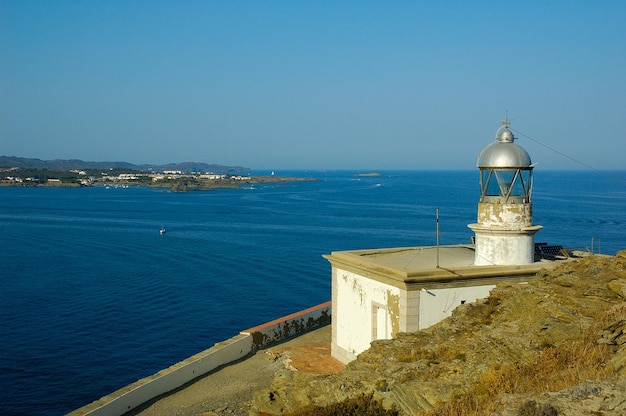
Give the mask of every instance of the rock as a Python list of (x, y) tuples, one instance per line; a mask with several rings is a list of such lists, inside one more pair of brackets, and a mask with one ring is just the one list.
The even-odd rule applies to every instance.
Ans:
[[(275, 377), (271, 387), (258, 393), (250, 404), (251, 413), (276, 415), (310, 405), (327, 405), (370, 392), (388, 408), (395, 405), (405, 414), (413, 414), (436, 407), (439, 402), (446, 402), (456, 395), (480, 390), (485, 382), (491, 390), (503, 391), (493, 399), (499, 402), (501, 415), (593, 414), (626, 414), (626, 340), (626, 307), (624, 290), (626, 279), (626, 250), (617, 256), (592, 256), (565, 263), (552, 271), (543, 271), (526, 285), (502, 284), (492, 291), (489, 298), (457, 308), (449, 318), (423, 331), (398, 334), (395, 339), (373, 342), (370, 348), (339, 372), (324, 376), (283, 370)], [(566, 366), (563, 380), (534, 382), (541, 385), (551, 383), (549, 389), (539, 388), (536, 393), (505, 389), (515, 384), (507, 374), (525, 374), (530, 378), (544, 371), (549, 375), (551, 367)], [(606, 361), (600, 358), (593, 364), (570, 362), (570, 350), (593, 359), (591, 350), (595, 348), (593, 354), (606, 354)], [(594, 374), (602, 378), (597, 380), (576, 379), (576, 374)], [(527, 381), (525, 388), (542, 387)], [(506, 369), (520, 369), (510, 373)], [(581, 368), (587, 365), (598, 368)]]
[(626, 298), (626, 279), (615, 279), (617, 280), (613, 280), (608, 283), (608, 288), (623, 298)]
[(626, 320), (619, 320), (610, 325), (601, 331), (601, 336), (598, 342), (604, 344), (620, 346), (626, 343)]
[(626, 379), (622, 378), (614, 382), (599, 380), (587, 380), (575, 386), (556, 392), (549, 392), (530, 397), (522, 397), (518, 395), (510, 395), (506, 397), (506, 411), (500, 414), (502, 416), (507, 415), (588, 415), (621, 416), (626, 415)]

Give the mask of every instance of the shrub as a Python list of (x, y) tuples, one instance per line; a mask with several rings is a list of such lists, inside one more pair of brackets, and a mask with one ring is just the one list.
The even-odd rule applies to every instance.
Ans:
[(289, 413), (288, 416), (399, 416), (399, 412), (395, 408), (389, 409), (384, 409), (381, 402), (373, 398), (373, 393), (362, 394), (354, 398), (351, 398), (338, 403), (323, 407), (319, 406), (309, 406), (295, 412)]

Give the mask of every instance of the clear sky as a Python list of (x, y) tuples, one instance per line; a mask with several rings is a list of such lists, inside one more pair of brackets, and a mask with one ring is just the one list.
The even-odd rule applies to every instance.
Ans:
[(543, 169), (586, 169), (580, 162), (598, 169), (626, 169), (626, 1), (232, 1), (128, 1), (0, 0), (0, 155), (53, 159), (155, 163), (194, 161), (268, 169), (474, 169), (478, 152), (493, 139), (507, 110), (518, 142)]

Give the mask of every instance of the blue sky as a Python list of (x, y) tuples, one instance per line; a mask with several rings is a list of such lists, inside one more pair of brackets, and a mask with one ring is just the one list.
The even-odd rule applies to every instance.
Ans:
[(626, 169), (626, 1), (124, 1), (0, 0), (0, 155), (141, 163), (197, 161), (262, 169), (474, 169), (478, 152), (490, 142), (507, 110), (519, 143), (543, 169), (586, 169), (580, 162), (598, 169)]

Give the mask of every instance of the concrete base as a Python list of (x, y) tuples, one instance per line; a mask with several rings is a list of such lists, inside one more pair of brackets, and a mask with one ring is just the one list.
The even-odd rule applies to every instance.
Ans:
[(475, 265), (479, 266), (490, 265), (519, 265), (530, 264), (534, 262), (534, 236), (543, 226), (530, 226), (514, 229), (507, 229), (492, 227), (487, 227), (476, 224), (471, 224), (467, 226), (474, 231), (476, 236), (475, 245)]
[(345, 365), (354, 360), (358, 357), (356, 355), (351, 353), (343, 348), (337, 345), (334, 339), (331, 343), (331, 357), (335, 359)]

